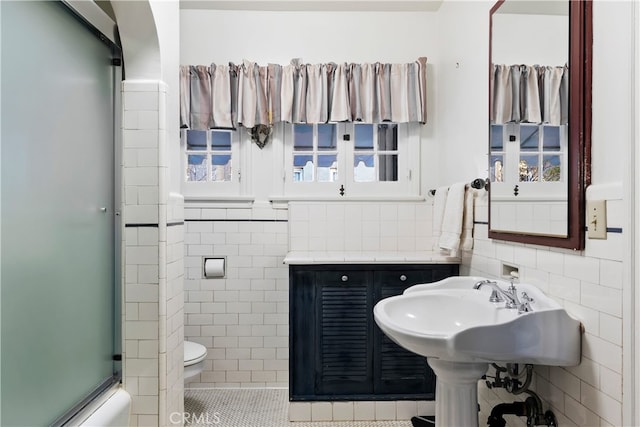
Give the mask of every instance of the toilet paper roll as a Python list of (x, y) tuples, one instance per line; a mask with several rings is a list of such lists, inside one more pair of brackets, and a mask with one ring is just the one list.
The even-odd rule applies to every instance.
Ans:
[(204, 278), (220, 278), (225, 276), (225, 258), (205, 258), (204, 263)]

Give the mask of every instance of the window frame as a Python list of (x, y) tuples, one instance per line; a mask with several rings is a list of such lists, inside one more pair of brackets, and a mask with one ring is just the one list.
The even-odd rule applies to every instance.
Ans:
[[(318, 198), (328, 198), (343, 199), (352, 197), (356, 198), (371, 199), (382, 197), (412, 197), (419, 196), (420, 168), (420, 126), (416, 123), (397, 123), (398, 129), (398, 145), (393, 154), (398, 154), (398, 181), (388, 181), (356, 182), (353, 164), (355, 155), (361, 150), (355, 150), (355, 126), (375, 126), (379, 124), (351, 123), (329, 123), (336, 126), (338, 161), (338, 180), (333, 182), (298, 182), (293, 179), (293, 154), (294, 128), (296, 124), (286, 123), (283, 130), (283, 160), (282, 191), (284, 197), (313, 199)], [(378, 150), (378, 146), (373, 148), (375, 155), (386, 154), (388, 150)], [(314, 128), (314, 136), (318, 134), (315, 130), (316, 124)], [(397, 124), (384, 122), (383, 124)]]
[[(193, 130), (188, 129), (180, 129), (181, 153), (181, 177), (183, 194), (185, 198), (200, 199), (209, 199), (214, 200), (222, 196), (226, 197), (241, 196), (247, 193), (247, 185), (249, 180), (243, 179), (242, 174), (243, 166), (248, 164), (247, 152), (241, 140), (241, 133), (239, 129), (207, 129), (207, 143), (206, 150), (187, 150), (187, 133)], [(211, 154), (222, 152), (227, 152), (227, 150), (214, 150), (211, 144), (212, 135), (217, 132), (222, 132), (229, 133), (231, 137), (231, 181), (187, 181), (188, 154), (200, 154), (207, 155), (207, 177), (210, 178), (211, 166)]]
[[(490, 143), (490, 159), (495, 155), (503, 155), (503, 182), (494, 181), (494, 166), (490, 164), (490, 173), (492, 200), (512, 200), (516, 198), (520, 200), (558, 201), (566, 200), (568, 181), (568, 130), (566, 125), (556, 126), (547, 124), (523, 123), (508, 123), (500, 125), (491, 124), (494, 126), (502, 126), (503, 131), (502, 138), (502, 150), (494, 150)], [(561, 158), (561, 176), (559, 181), (519, 181), (519, 164), (521, 154), (530, 153), (521, 149), (521, 126), (532, 127), (537, 127), (539, 131), (538, 150), (531, 150), (531, 155), (543, 156), (547, 153), (559, 154)], [(545, 152), (542, 148), (544, 141), (544, 128), (559, 127), (560, 150)], [(514, 194), (515, 186), (519, 187), (518, 196)], [(515, 140), (509, 141), (510, 134), (515, 136)], [(543, 174), (541, 169), (539, 175)]]

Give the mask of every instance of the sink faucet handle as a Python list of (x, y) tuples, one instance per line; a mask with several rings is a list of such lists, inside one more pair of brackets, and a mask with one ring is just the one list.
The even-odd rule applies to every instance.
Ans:
[(499, 294), (497, 290), (493, 289), (490, 296), (489, 301), (492, 302), (503, 302), (504, 300), (504, 298)]
[(528, 296), (529, 295), (525, 292), (522, 292), (521, 295), (522, 300), (525, 302), (534, 302), (534, 299)]

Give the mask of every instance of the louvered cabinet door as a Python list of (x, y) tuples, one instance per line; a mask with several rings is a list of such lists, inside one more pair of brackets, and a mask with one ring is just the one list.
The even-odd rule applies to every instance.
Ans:
[(371, 277), (370, 272), (340, 269), (316, 272), (316, 299), (317, 303), (316, 314), (316, 394), (336, 395), (373, 394), (373, 356), (371, 351), (373, 335), (371, 330), (373, 299)]
[[(374, 363), (375, 380), (374, 385), (375, 393), (384, 395), (393, 394), (415, 395), (421, 398), (435, 398), (435, 375), (426, 362), (426, 358), (405, 350), (392, 341), (375, 324), (374, 329), (374, 348), (373, 352), (376, 356)], [(403, 266), (399, 268), (392, 267), (388, 270), (374, 271), (374, 304), (382, 299), (400, 294), (409, 287), (421, 283), (429, 283), (433, 281), (433, 270), (414, 269), (409, 266)]]

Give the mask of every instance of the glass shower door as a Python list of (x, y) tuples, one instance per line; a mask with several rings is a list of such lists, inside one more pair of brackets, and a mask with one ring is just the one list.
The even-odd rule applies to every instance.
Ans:
[(111, 64), (112, 50), (58, 2), (3, 1), (1, 5), (1, 274), (1, 405), (0, 426), (32, 426), (49, 425), (103, 383), (113, 377), (114, 321), (114, 68)]

